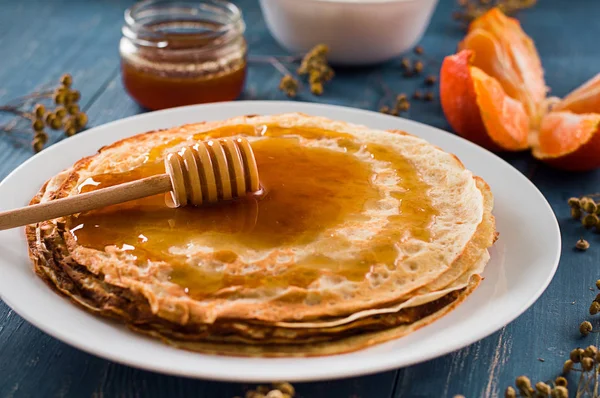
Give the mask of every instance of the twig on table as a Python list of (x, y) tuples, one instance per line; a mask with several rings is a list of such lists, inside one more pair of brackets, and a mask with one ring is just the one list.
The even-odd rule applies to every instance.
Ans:
[(249, 62), (266, 63), (272, 63), (272, 60), (275, 59), (281, 62), (291, 63), (298, 62), (303, 58), (300, 56), (265, 56), (255, 55), (251, 55), (247, 57)]

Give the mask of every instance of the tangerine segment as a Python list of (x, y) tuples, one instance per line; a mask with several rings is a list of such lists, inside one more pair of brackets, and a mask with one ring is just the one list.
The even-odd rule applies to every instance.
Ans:
[(555, 105), (554, 110), (567, 110), (576, 113), (600, 113), (600, 73), (599, 73), (579, 87), (567, 95), (562, 101)]
[(480, 69), (476, 67), (470, 67), (471, 75), (474, 82), (477, 101), (481, 112), (481, 116), (489, 136), (503, 148), (513, 150), (520, 150), (528, 148), (528, 136), (529, 118), (523, 107), (522, 103), (508, 96), (498, 81), (484, 72)]
[(577, 114), (567, 111), (548, 113), (542, 120), (536, 144), (533, 149), (533, 155), (537, 158), (546, 162), (558, 168), (574, 171), (592, 170), (600, 166), (600, 114)]
[(459, 49), (469, 49), (474, 51), (476, 56), (472, 65), (481, 69), (486, 73), (500, 82), (507, 93), (513, 98), (522, 102), (530, 118), (531, 127), (535, 128), (539, 123), (544, 107), (544, 103), (547, 91), (541, 62), (533, 42), (525, 33), (516, 19), (507, 17), (495, 7), (473, 21), (469, 28), (469, 33), (459, 45)]
[(529, 119), (521, 104), (507, 96), (499, 82), (481, 70), (470, 65), (473, 55), (472, 51), (465, 50), (444, 59), (440, 73), (440, 97), (444, 113), (451, 126), (458, 134), (467, 139), (490, 150), (509, 150), (514, 151), (528, 148), (528, 131)]

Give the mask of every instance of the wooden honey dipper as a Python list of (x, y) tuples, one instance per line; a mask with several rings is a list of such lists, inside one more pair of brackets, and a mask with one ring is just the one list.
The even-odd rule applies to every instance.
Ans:
[(174, 207), (189, 205), (199, 206), (203, 204), (242, 197), (248, 193), (260, 191), (257, 164), (250, 143), (243, 138), (203, 141), (168, 154), (165, 159), (166, 173), (85, 193), (46, 202), (0, 213), (0, 230), (8, 229), (87, 211), (163, 193), (169, 193)]

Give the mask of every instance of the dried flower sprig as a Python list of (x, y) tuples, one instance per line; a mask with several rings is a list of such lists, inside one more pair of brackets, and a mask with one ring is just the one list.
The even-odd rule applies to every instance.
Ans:
[(569, 359), (565, 361), (562, 372), (566, 375), (572, 372), (580, 372), (580, 376), (578, 381), (575, 398), (586, 397), (598, 398), (600, 383), (599, 377), (600, 373), (600, 353), (597, 346), (591, 345), (584, 349), (578, 348), (571, 351), (569, 355)]
[[(600, 198), (600, 194), (589, 194), (582, 197), (570, 197), (567, 202), (570, 208), (571, 216), (574, 219), (581, 222), (582, 226), (586, 229), (593, 229), (595, 232), (600, 233), (600, 203), (595, 201), (594, 198)], [(581, 251), (587, 250), (590, 246), (589, 242), (582, 238), (575, 243), (575, 248)]]
[(379, 112), (389, 114), (391, 115), (398, 116), (400, 113), (408, 111), (410, 108), (410, 103), (408, 99), (406, 94), (400, 92), (396, 97), (392, 107), (384, 106), (386, 105), (380, 107)]
[(459, 21), (466, 28), (470, 22), (483, 14), (492, 8), (496, 7), (501, 11), (507, 15), (513, 15), (521, 10), (532, 7), (536, 4), (537, 0), (457, 0), (459, 9), (452, 14), (453, 19)]
[[(65, 73), (60, 79), (60, 83), (54, 90), (44, 90), (30, 94), (12, 101), (8, 104), (0, 107), (0, 112), (13, 114), (17, 119), (5, 125), (0, 125), (0, 130), (9, 133), (23, 131), (18, 129), (19, 122), (28, 121), (33, 132), (32, 147), (35, 152), (41, 151), (49, 138), (46, 128), (53, 130), (62, 130), (66, 136), (71, 136), (84, 129), (88, 121), (88, 117), (80, 108), (78, 104), (81, 97), (80, 92), (72, 88), (73, 80), (71, 75)], [(31, 102), (35, 102), (32, 109)], [(51, 104), (43, 104), (48, 103), (51, 98)]]
[[(273, 382), (271, 386), (263, 385), (258, 385), (255, 389), (246, 391), (245, 398), (293, 398), (295, 395), (295, 390), (293, 386), (289, 383), (285, 382), (279, 382), (274, 384)], [(236, 398), (241, 398), (239, 397), (233, 397)]]
[[(389, 104), (390, 99), (394, 97), (393, 91), (385, 82), (380, 79), (379, 83), (384, 94), (380, 101), (378, 106), (379, 112), (396, 116), (409, 110), (411, 105), (406, 94), (402, 93), (396, 95), (393, 104)], [(403, 57), (400, 61), (400, 67), (403, 71), (403, 76), (410, 77), (422, 74), (426, 65), (422, 60), (426, 55), (422, 46), (418, 46), (413, 49), (414, 53), (421, 57), (421, 59), (413, 60), (407, 57)], [(412, 95), (412, 99), (418, 100), (433, 101), (435, 98), (434, 92), (430, 91), (423, 92), (417, 88)], [(437, 81), (437, 76), (433, 75), (427, 75), (423, 81), (424, 85), (430, 87), (435, 85)], [(436, 62), (432, 61), (427, 64), (433, 64)]]
[(540, 381), (533, 385), (528, 377), (523, 375), (516, 378), (515, 383), (515, 387), (511, 386), (507, 387), (504, 394), (505, 398), (528, 397), (533, 397), (564, 398), (568, 398), (567, 380), (562, 376), (557, 378), (551, 382), (546, 382)]
[(596, 398), (600, 398), (600, 351), (597, 346), (591, 345), (586, 348), (576, 348), (571, 351), (568, 358), (563, 364), (562, 375), (557, 377), (552, 381), (540, 381), (534, 384), (531, 381), (527, 376), (523, 375), (516, 378), (514, 386), (507, 386), (504, 394), (505, 398), (528, 397), (565, 398), (569, 397), (568, 381), (566, 377), (574, 373), (579, 373), (576, 386), (571, 392), (575, 393), (574, 398), (581, 398), (585, 397)]
[(330, 49), (324, 44), (318, 44), (309, 51), (303, 57), (278, 57), (272, 56), (268, 57), (252, 56), (247, 59), (251, 62), (265, 62), (270, 64), (283, 75), (278, 88), (290, 97), (295, 97), (302, 86), (299, 77), (297, 77), (283, 64), (300, 62), (297, 72), (298, 76), (306, 76), (307, 78), (311, 93), (315, 95), (322, 95), (324, 88), (324, 83), (328, 82), (333, 79), (335, 74), (327, 60), (327, 55)]
[(327, 56), (329, 50), (328, 46), (322, 44), (318, 44), (307, 53), (303, 58), (300, 67), (296, 70), (300, 76), (308, 76), (311, 92), (316, 95), (321, 95), (323, 92), (323, 84), (329, 81), (334, 77), (335, 73), (328, 63)]
[[(426, 67), (433, 65), (435, 66), (439, 63), (434, 59), (427, 57), (422, 46), (416, 46), (413, 51), (419, 58), (417, 60), (406, 57), (401, 58), (400, 63), (400, 68), (402, 69), (404, 78), (409, 78), (422, 75)], [(429, 89), (436, 84), (438, 79), (436, 75), (432, 74), (428, 74), (423, 80), (424, 87), (427, 91), (425, 93), (419, 89), (415, 90), (412, 95), (412, 98), (416, 100), (433, 101), (435, 98), (435, 94)], [(381, 106), (380, 102), (379, 111), (394, 110), (388, 106)], [(389, 97), (389, 96), (386, 92), (386, 96)], [(394, 114), (395, 112), (390, 113)]]
[[(579, 329), (580, 333), (585, 337), (591, 333), (596, 333), (600, 332), (600, 330), (594, 330), (592, 323), (588, 321), (585, 321), (580, 324)], [(590, 305), (589, 310), (589, 314), (593, 316), (600, 313), (600, 293), (598, 293), (593, 300)], [(598, 290), (600, 290), (600, 279), (596, 281), (595, 285)]]

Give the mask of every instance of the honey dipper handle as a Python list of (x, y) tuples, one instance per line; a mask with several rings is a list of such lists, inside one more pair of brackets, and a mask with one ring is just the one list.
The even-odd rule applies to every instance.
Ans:
[(0, 230), (8, 229), (78, 213), (142, 198), (171, 191), (171, 183), (170, 178), (167, 174), (163, 174), (142, 179), (69, 197), (46, 202), (0, 213)]

